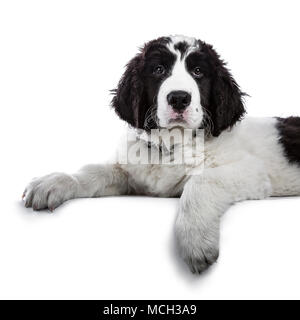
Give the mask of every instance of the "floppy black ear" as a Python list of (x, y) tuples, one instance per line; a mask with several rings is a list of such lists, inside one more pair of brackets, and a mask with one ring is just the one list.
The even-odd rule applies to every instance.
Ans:
[(140, 74), (142, 59), (141, 53), (130, 61), (126, 66), (126, 70), (120, 80), (117, 88), (111, 92), (115, 95), (114, 96), (111, 103), (119, 117), (127, 122), (132, 126), (136, 128), (142, 128), (143, 124), (142, 119), (140, 119), (140, 114), (143, 97), (143, 93), (144, 89)]
[(246, 111), (243, 104), (243, 97), (245, 94), (241, 92), (240, 88), (233, 78), (226, 66), (212, 46), (203, 43), (203, 50), (208, 54), (212, 69), (211, 80), (211, 89), (209, 101), (209, 108), (211, 119), (214, 127), (210, 129), (213, 136), (217, 136), (224, 130), (232, 127), (235, 123), (241, 119)]

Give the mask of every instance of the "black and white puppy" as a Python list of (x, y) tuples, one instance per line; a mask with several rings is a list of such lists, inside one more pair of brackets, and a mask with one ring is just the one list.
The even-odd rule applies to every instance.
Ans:
[[(99, 165), (88, 165), (75, 174), (54, 173), (34, 180), (28, 185), (24, 193), (25, 206), (35, 210), (48, 209), (53, 210), (67, 200), (82, 197), (96, 197), (126, 194), (136, 194), (163, 197), (180, 197), (179, 208), (175, 226), (176, 237), (180, 253), (189, 266), (192, 272), (200, 273), (217, 259), (219, 252), (219, 228), (220, 216), (235, 202), (250, 199), (261, 199), (271, 196), (300, 195), (300, 118), (246, 118), (242, 120), (245, 111), (243, 103), (243, 93), (212, 46), (193, 38), (178, 36), (170, 36), (157, 39), (147, 43), (135, 57), (129, 62), (116, 90), (113, 91), (112, 105), (118, 115), (130, 125), (131, 137), (121, 149), (128, 156), (138, 140), (140, 158), (137, 163), (126, 157), (126, 161), (121, 161), (119, 156), (113, 164)], [(175, 130), (181, 134), (186, 130), (193, 133), (187, 139), (179, 140), (175, 137), (169, 147), (163, 143), (159, 135), (162, 130), (169, 132)], [(174, 154), (183, 147), (191, 151), (189, 161), (176, 162)], [(193, 147), (203, 132), (203, 147), (201, 152), (194, 152)], [(163, 162), (168, 156), (170, 161)]]

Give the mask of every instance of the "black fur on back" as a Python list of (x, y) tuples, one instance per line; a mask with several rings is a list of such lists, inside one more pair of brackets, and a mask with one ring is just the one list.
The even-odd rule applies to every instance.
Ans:
[(300, 165), (300, 117), (290, 117), (286, 118), (277, 118), (277, 124), (276, 126), (278, 130), (279, 134), (279, 141), (283, 146), (285, 153), (285, 155), (290, 163), (295, 163)]

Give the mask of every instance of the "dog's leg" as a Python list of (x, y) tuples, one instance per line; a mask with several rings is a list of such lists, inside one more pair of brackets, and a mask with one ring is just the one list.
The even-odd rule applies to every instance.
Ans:
[(91, 197), (95, 197), (126, 194), (128, 190), (127, 179), (127, 175), (118, 165), (89, 165), (84, 167), (77, 173), (72, 175), (61, 173), (53, 173), (40, 178), (34, 179), (26, 188), (23, 195), (26, 207), (31, 207), (35, 210), (48, 209), (53, 210), (66, 201), (74, 198)]
[(243, 200), (250, 199), (261, 199), (271, 195), (272, 189), (270, 181), (263, 166), (258, 159), (253, 159), (249, 157), (243, 161), (215, 168), (205, 169), (201, 175), (195, 176), (191, 176), (185, 186), (180, 200), (179, 211), (176, 221), (175, 229), (178, 246), (181, 255), (190, 268), (193, 273), (200, 273), (217, 260), (219, 253), (219, 223), (220, 217), (229, 207), (232, 203)]

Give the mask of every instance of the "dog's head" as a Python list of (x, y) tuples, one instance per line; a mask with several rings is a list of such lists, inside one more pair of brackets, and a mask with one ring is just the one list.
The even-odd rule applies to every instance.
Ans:
[(116, 90), (113, 91), (114, 95), (112, 105), (119, 116), (133, 127), (146, 130), (161, 128), (183, 127), (191, 129), (204, 128), (209, 135), (217, 136), (224, 130), (231, 127), (242, 117), (245, 112), (242, 99), (243, 94), (223, 62), (212, 46), (197, 39), (180, 36), (172, 36), (159, 38), (146, 44), (136, 56), (129, 62)]

